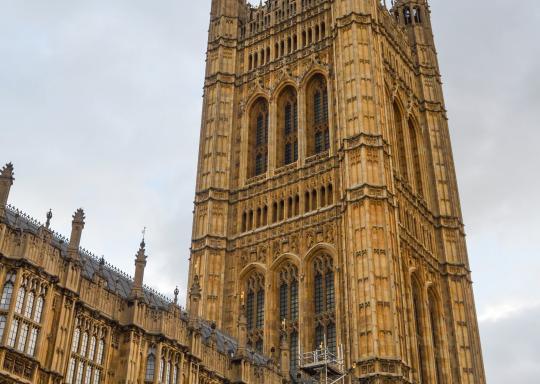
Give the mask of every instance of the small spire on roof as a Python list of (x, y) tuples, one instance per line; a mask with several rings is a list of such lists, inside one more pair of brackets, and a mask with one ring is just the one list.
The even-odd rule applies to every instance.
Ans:
[(49, 229), (50, 227), (50, 223), (53, 216), (52, 211), (52, 209), (51, 209), (47, 212), (46, 217), (46, 228)]
[(9, 196), (10, 190), (14, 180), (13, 176), (14, 172), (13, 171), (13, 167), (12, 163), (8, 163), (1, 169), (0, 174), (0, 218), (4, 217), (5, 210)]
[(177, 304), (178, 302), (178, 300), (179, 290), (177, 285), (174, 291), (174, 303)]

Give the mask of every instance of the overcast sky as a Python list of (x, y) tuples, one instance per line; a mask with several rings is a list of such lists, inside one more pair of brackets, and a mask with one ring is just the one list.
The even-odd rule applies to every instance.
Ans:
[[(210, 0), (46, 0), (0, 0), (0, 163), (14, 162), (17, 176), (9, 201), (43, 222), (48, 208), (54, 210), (53, 228), (69, 236), (72, 211), (81, 206), (86, 210), (87, 221), (82, 244), (131, 274), (143, 227), (147, 227), (148, 260), (145, 282), (170, 295), (178, 284), (184, 300), (189, 251), (204, 68), (204, 57)], [(540, 162), (537, 148), (540, 137), (540, 4), (533, 0), (431, 0), (432, 15), (443, 80), (465, 220), (489, 384), (538, 383), (540, 367), (540, 267), (538, 238), (540, 234)]]

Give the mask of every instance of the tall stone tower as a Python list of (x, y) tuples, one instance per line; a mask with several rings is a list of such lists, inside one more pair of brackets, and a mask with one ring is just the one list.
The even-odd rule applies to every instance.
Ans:
[(285, 349), (290, 357), (288, 365), (295, 378), (297, 352), (313, 350), (324, 344), (332, 351), (343, 345), (348, 382), (375, 383), (485, 384), (479, 335), (455, 171), (427, 0), (399, 0), (387, 5), (382, 0), (269, 0), (255, 7), (242, 0), (212, 0), (190, 267), (190, 284), (198, 315), (213, 321), (230, 334), (237, 335), (240, 318), (247, 320), (248, 345), (269, 355)]

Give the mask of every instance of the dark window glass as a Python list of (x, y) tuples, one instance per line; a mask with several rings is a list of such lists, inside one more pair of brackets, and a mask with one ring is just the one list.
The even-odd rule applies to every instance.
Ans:
[(246, 309), (247, 324), (248, 330), (252, 330), (254, 327), (254, 294), (253, 292), (249, 292), (247, 296)]
[(315, 278), (315, 312), (316, 314), (320, 314), (324, 311), (323, 290), (323, 279), (322, 275), (318, 274), (317, 274)]
[(264, 290), (259, 290), (257, 293), (257, 310), (256, 327), (258, 328), (262, 328), (264, 323)]
[(298, 318), (298, 283), (296, 280), (291, 283), (291, 320), (295, 322)]
[(280, 299), (279, 303), (280, 307), (280, 321), (287, 318), (287, 290), (288, 288), (286, 284), (282, 284), (280, 287)]
[(326, 299), (326, 310), (329, 311), (333, 311), (334, 309), (335, 300), (334, 283), (334, 277), (333, 272), (328, 272), (325, 276)]

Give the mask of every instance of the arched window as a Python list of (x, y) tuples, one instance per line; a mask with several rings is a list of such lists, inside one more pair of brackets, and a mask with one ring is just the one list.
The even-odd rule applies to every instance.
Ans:
[(86, 332), (84, 332), (82, 337), (80, 349), (79, 353), (82, 357), (86, 357), (87, 355), (88, 337), (88, 333)]
[(306, 213), (310, 211), (310, 192), (308, 191), (305, 192), (304, 201), (304, 212)]
[(298, 269), (293, 265), (289, 263), (280, 270), (279, 277), (279, 291), (280, 293), (279, 298), (280, 320), (286, 320), (290, 322), (296, 322), (298, 319)]
[(151, 347), (149, 350), (147, 357), (146, 367), (145, 378), (145, 382), (152, 382), (154, 381), (155, 369), (155, 348)]
[(88, 355), (88, 359), (92, 361), (93, 361), (95, 357), (96, 341), (97, 341), (95, 336), (92, 336), (90, 341), (90, 345)]
[(72, 346), (71, 350), (73, 353), (77, 353), (78, 351), (79, 342), (80, 336), (80, 330), (79, 328), (75, 328), (73, 335)]
[(309, 156), (323, 152), (329, 149), (330, 140), (329, 135), (328, 106), (328, 97), (327, 84), (325, 78), (321, 75), (315, 75), (309, 82), (307, 88), (306, 106), (307, 114), (307, 154)]
[(412, 154), (412, 158), (414, 167), (415, 177), (415, 184), (417, 192), (420, 196), (424, 196), (423, 183), (420, 155), (419, 150), (420, 146), (419, 141), (419, 136), (416, 128), (411, 118), (408, 123), (409, 129), (409, 135), (411, 143)]
[(278, 158), (277, 160), (279, 165), (287, 165), (296, 162), (298, 158), (298, 116), (297, 97), (296, 90), (291, 86), (287, 86), (282, 92), (278, 98), (278, 150)]
[(256, 101), (251, 109), (250, 118), (250, 136), (249, 140), (250, 154), (249, 171), (249, 176), (257, 176), (266, 172), (267, 168), (268, 148), (268, 104), (266, 100), (261, 98)]
[(36, 308), (34, 311), (34, 321), (37, 323), (41, 323), (41, 315), (43, 312), (43, 304), (45, 303), (45, 299), (41, 296), (40, 295), (36, 301)]
[(290, 351), (290, 373), (293, 378), (296, 371), (296, 362), (298, 351), (298, 307), (298, 268), (291, 263), (286, 263), (279, 271), (279, 296), (278, 300), (280, 321), (282, 325), (282, 329), (281, 338), (286, 338), (288, 342)]
[(429, 373), (429, 364), (427, 348), (427, 341), (425, 335), (425, 320), (423, 315), (422, 296), (421, 285), (414, 274), (411, 278), (412, 292), (412, 298), (414, 321), (414, 329), (417, 343), (418, 361), (418, 369), (420, 376), (420, 383), (428, 383)]
[(431, 288), (429, 294), (429, 301), (430, 319), (434, 353), (435, 355), (435, 368), (438, 382), (436, 384), (446, 384), (446, 382), (443, 370), (443, 359), (444, 359), (442, 338), (443, 332), (443, 327), (441, 323), (442, 316), (439, 303), (435, 294)]
[(409, 7), (405, 7), (403, 10), (404, 20), (405, 24), (408, 25), (412, 23), (411, 11)]
[(328, 205), (332, 205), (334, 202), (333, 192), (333, 188), (332, 184), (329, 184), (327, 190), (327, 197), (328, 201), (327, 203)]
[(314, 342), (314, 347), (318, 348), (322, 345), (327, 347), (333, 353), (335, 353), (337, 344), (336, 339), (335, 316), (335, 288), (333, 266), (333, 260), (329, 255), (322, 253), (315, 258), (313, 263), (314, 287), (314, 313), (315, 317)]
[(97, 362), (99, 364), (103, 364), (104, 354), (104, 340), (102, 339), (100, 339), (98, 343)]
[(15, 312), (19, 314), (22, 314), (23, 310), (24, 302), (26, 294), (26, 289), (22, 286), (21, 286), (18, 291), (18, 293), (15, 308)]
[(13, 292), (13, 283), (11, 282), (7, 282), (4, 286), (0, 303), (0, 309), (4, 310), (8, 310), (9, 308)]
[(421, 24), (422, 22), (422, 18), (421, 11), (420, 7), (417, 6), (413, 8), (413, 17), (416, 24)]
[(291, 376), (293, 377), (297, 376), (295, 374), (297, 371), (298, 355), (299, 349), (298, 332), (299, 331), (295, 330), (291, 332), (290, 337), (290, 368)]
[(409, 180), (407, 164), (406, 150), (405, 137), (403, 126), (403, 121), (401, 112), (397, 103), (395, 101), (393, 104), (394, 123), (396, 142), (396, 152), (398, 166), (401, 176), (405, 181)]
[(14, 286), (16, 275), (15, 271), (9, 271), (6, 276), (6, 281), (3, 288), (2, 293), (0, 300), (0, 310), (9, 310), (13, 293)]
[(6, 325), (7, 319), (6, 315), (0, 315), (0, 342), (1, 344), (1, 340), (2, 341)]
[(312, 191), (311, 198), (311, 209), (314, 210), (318, 209), (318, 205), (317, 192), (314, 188)]
[(256, 272), (246, 281), (246, 289), (247, 293), (246, 298), (246, 314), (248, 333), (248, 344), (256, 349), (257, 351), (262, 352), (262, 347), (264, 327), (264, 316), (265, 294), (265, 280), (263, 274)]
[(24, 316), (29, 319), (32, 318), (32, 312), (34, 303), (35, 295), (33, 292), (29, 292), (27, 296), (26, 304), (24, 310)]

